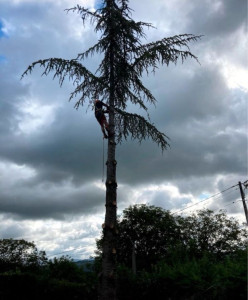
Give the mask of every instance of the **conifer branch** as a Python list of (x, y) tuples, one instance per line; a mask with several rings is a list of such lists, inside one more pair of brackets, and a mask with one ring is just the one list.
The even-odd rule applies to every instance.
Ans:
[(75, 59), (70, 60), (66, 60), (58, 58), (49, 58), (51, 59), (39, 60), (32, 63), (24, 72), (21, 77), (21, 80), (25, 76), (32, 72), (36, 65), (38, 65), (46, 70), (41, 74), (47, 76), (50, 72), (54, 72), (53, 79), (58, 78), (60, 86), (62, 86), (66, 75), (77, 87), (71, 94), (69, 101), (79, 93), (81, 93), (80, 99), (76, 102), (75, 107), (78, 108), (80, 104), (83, 104), (85, 98), (89, 98), (96, 93), (97, 88), (100, 92), (104, 84), (102, 83), (100, 78), (91, 73), (91, 72)]
[[(148, 109), (141, 98), (140, 100), (140, 97), (136, 96), (135, 93), (134, 93), (129, 89), (126, 91), (120, 87), (116, 92), (116, 97), (117, 99), (124, 98), (123, 101), (125, 104), (129, 99), (130, 101), (130, 102), (136, 105), (137, 104), (143, 109), (146, 111), (148, 110)], [(126, 108), (126, 104), (125, 107), (123, 108)], [(122, 92), (125, 91), (124, 93)]]
[(89, 19), (90, 17), (90, 22), (93, 23), (100, 18), (101, 18), (101, 15), (98, 14), (97, 10), (94, 12), (90, 11), (90, 10), (80, 6), (81, 5), (76, 5), (78, 6), (68, 9), (65, 10), (67, 13), (71, 11), (75, 12), (76, 11), (80, 14), (84, 24), (88, 17)]
[(74, 84), (80, 82), (83, 77), (95, 77), (91, 72), (76, 60), (75, 59), (69, 60), (67, 60), (59, 58), (48, 58), (50, 59), (40, 60), (32, 63), (24, 72), (21, 77), (22, 78), (29, 73), (33, 73), (32, 72), (35, 66), (39, 64), (39, 65), (45, 69), (42, 75), (46, 75), (47, 76), (53, 70), (54, 74), (53, 78), (59, 78), (59, 82), (61, 86), (62, 85), (64, 80), (67, 75), (71, 81), (72, 79)]
[(115, 108), (116, 133), (117, 142), (120, 143), (124, 137), (126, 140), (130, 134), (132, 139), (137, 139), (141, 144), (141, 141), (151, 138), (151, 140), (157, 144), (161, 147), (162, 151), (166, 150), (170, 146), (168, 142), (169, 138), (163, 133), (157, 130), (157, 129), (153, 124), (149, 122), (143, 117), (139, 115), (126, 112), (119, 109)]
[[(198, 58), (189, 51), (188, 42), (195, 41), (201, 38), (201, 36), (197, 36), (190, 34), (181, 34), (183, 35), (178, 35), (171, 37), (162, 39), (162, 40), (147, 44), (141, 46), (137, 48), (137, 53), (139, 53), (139, 56), (137, 56), (133, 64), (133, 66), (141, 76), (141, 74), (145, 69), (148, 74), (148, 68), (152, 67), (153, 71), (155, 71), (158, 63), (165, 64), (168, 66), (170, 62), (176, 64), (180, 57), (183, 63), (188, 57), (193, 58), (198, 62)], [(181, 50), (182, 47), (184, 47), (188, 50)]]

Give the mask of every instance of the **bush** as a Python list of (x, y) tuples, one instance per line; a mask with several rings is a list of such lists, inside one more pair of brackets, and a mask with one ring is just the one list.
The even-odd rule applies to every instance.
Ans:
[(233, 299), (238, 300), (246, 299), (246, 276), (247, 272), (246, 259), (246, 251), (241, 251), (234, 260), (227, 257), (224, 261), (218, 262), (211, 261), (207, 255), (197, 260), (195, 259), (181, 263), (170, 265), (163, 261), (154, 266), (152, 272), (143, 271), (139, 272), (135, 277), (130, 270), (124, 267), (120, 267), (118, 271), (118, 280), (119, 278), (118, 292), (120, 300), (148, 300), (152, 299), (161, 300), (188, 300), (196, 300), (200, 299), (209, 300)]

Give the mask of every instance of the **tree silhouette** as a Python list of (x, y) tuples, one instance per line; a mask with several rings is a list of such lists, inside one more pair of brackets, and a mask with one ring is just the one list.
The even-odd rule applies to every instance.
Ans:
[[(164, 152), (168, 147), (168, 137), (157, 129), (154, 124), (150, 122), (146, 103), (155, 104), (156, 100), (152, 94), (142, 83), (141, 78), (144, 73), (155, 72), (159, 64), (167, 65), (190, 58), (197, 59), (190, 51), (188, 44), (201, 38), (191, 34), (184, 34), (162, 39), (158, 41), (142, 45), (141, 40), (146, 38), (144, 28), (154, 27), (148, 23), (134, 21), (131, 17), (131, 10), (128, 5), (128, 0), (103, 0), (101, 7), (93, 11), (78, 5), (73, 8), (66, 10), (80, 13), (84, 25), (88, 19), (95, 27), (95, 31), (100, 32), (101, 36), (98, 42), (86, 51), (77, 55), (75, 59), (68, 60), (59, 58), (52, 58), (36, 61), (27, 68), (22, 77), (33, 71), (34, 67), (38, 65), (44, 68), (43, 76), (52, 72), (62, 86), (65, 76), (72, 80), (76, 87), (70, 96), (70, 100), (78, 96), (75, 106), (77, 109), (91, 99), (96, 97), (106, 99), (109, 109), (109, 124), (110, 136), (108, 143), (106, 191), (106, 211), (104, 227), (103, 258), (101, 279), (102, 285), (100, 299), (116, 299), (115, 266), (115, 258), (116, 252), (115, 248), (117, 232), (116, 227), (116, 205), (117, 201), (116, 192), (117, 188), (116, 175), (116, 164), (115, 155), (116, 145), (129, 137), (136, 139), (140, 142), (145, 139), (149, 138), (156, 143)], [(93, 73), (80, 62), (94, 54), (103, 54), (103, 58), (97, 70)], [(128, 102), (138, 106), (147, 114), (147, 118), (140, 115), (126, 111)]]

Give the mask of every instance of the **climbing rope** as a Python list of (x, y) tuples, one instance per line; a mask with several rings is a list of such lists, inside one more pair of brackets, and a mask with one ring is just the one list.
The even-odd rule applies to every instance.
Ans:
[(104, 182), (104, 137), (103, 139), (103, 155), (102, 168), (102, 182)]

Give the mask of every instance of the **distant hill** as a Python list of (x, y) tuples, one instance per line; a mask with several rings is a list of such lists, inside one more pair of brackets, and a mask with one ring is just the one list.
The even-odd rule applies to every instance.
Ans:
[(75, 259), (73, 260), (76, 265), (81, 268), (82, 266), (84, 270), (86, 272), (92, 272), (93, 265), (94, 263), (94, 259), (89, 259), (79, 260)]

